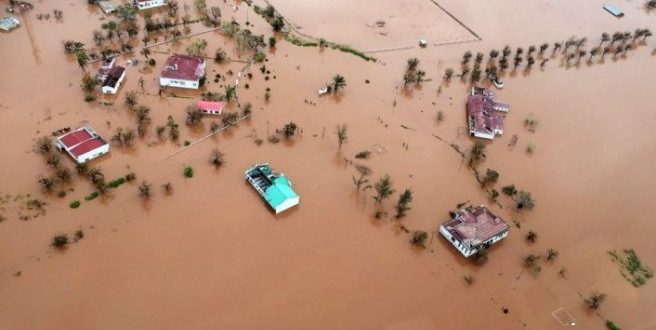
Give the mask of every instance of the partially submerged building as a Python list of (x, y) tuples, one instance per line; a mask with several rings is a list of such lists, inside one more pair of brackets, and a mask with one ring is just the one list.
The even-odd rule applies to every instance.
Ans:
[(481, 249), (487, 248), (507, 236), (509, 232), (509, 226), (505, 221), (488, 210), (486, 206), (480, 205), (481, 206), (463, 208), (455, 213), (452, 219), (441, 225), (439, 231), (452, 245), (466, 257), (469, 257), (475, 254)]
[(13, 30), (20, 26), (20, 20), (17, 18), (13, 16), (9, 16), (4, 18), (0, 19), (0, 30), (8, 32)]
[(299, 204), (301, 198), (291, 189), (291, 182), (283, 173), (275, 173), (270, 167), (267, 162), (263, 164), (256, 164), (245, 172), (245, 178), (271, 207), (274, 211), (277, 214)]
[(54, 142), (55, 147), (60, 151), (68, 153), (79, 165), (109, 152), (109, 143), (105, 140), (91, 127), (85, 126), (57, 137)]
[(205, 114), (215, 115), (219, 115), (221, 114), (225, 104), (222, 102), (204, 101), (200, 100), (196, 102), (196, 108), (201, 112)]
[(166, 0), (134, 0), (133, 4), (140, 10), (153, 8), (165, 5), (166, 4)]
[(101, 82), (101, 89), (103, 93), (108, 94), (116, 94), (121, 84), (125, 77), (126, 73), (125, 68), (121, 66), (115, 65), (115, 57), (103, 59), (103, 63), (96, 78)]
[(98, 0), (97, 3), (98, 5), (105, 14), (109, 14), (117, 10), (117, 5), (111, 0)]
[(496, 101), (494, 92), (481, 88), (473, 87), (467, 103), (468, 126), (470, 135), (480, 138), (492, 139), (497, 135), (501, 135), (503, 131), (505, 117), (500, 113), (507, 113), (511, 107), (507, 104)]
[(200, 85), (200, 80), (205, 76), (205, 60), (201, 57), (174, 54), (167, 59), (165, 66), (160, 75), (160, 86), (185, 88), (190, 89), (198, 89)]

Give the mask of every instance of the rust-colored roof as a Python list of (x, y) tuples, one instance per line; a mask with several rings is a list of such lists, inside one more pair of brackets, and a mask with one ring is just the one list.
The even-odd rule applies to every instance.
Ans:
[(467, 106), (468, 116), (472, 122), (472, 126), (475, 131), (487, 134), (493, 134), (496, 129), (503, 131), (504, 117), (496, 111), (495, 111), (493, 107), (495, 103), (491, 98), (485, 96), (485, 95), (478, 94), (476, 95), (470, 95), (468, 101)]
[(509, 227), (504, 220), (490, 212), (484, 205), (466, 208), (457, 211), (453, 219), (452, 219), (443, 224), (443, 225), (455, 238), (468, 245), (476, 245), (488, 240), (497, 235), (509, 229)]
[(59, 141), (67, 148), (71, 148), (83, 142), (92, 138), (92, 136), (86, 129), (82, 128), (75, 131), (70, 132), (60, 137), (59, 136)]
[(219, 113), (221, 113), (224, 106), (224, 102), (218, 102), (204, 101), (201, 100), (197, 101), (196, 106), (199, 110), (204, 111), (215, 111)]
[(192, 81), (197, 80), (204, 74), (204, 59), (200, 57), (188, 56), (184, 55), (174, 54), (168, 58), (164, 67), (161, 73), (161, 77), (173, 79), (192, 80)]
[(76, 157), (78, 157), (88, 152), (97, 148), (101, 147), (106, 144), (106, 142), (100, 138), (93, 138), (82, 143), (70, 150), (70, 153)]

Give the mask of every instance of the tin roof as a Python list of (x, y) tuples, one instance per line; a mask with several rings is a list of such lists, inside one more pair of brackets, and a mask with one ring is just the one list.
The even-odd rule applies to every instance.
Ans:
[(204, 58), (198, 57), (175, 54), (168, 58), (164, 67), (161, 73), (161, 77), (173, 79), (192, 80), (198, 80), (204, 73)]
[(288, 178), (284, 176), (280, 176), (273, 180), (272, 185), (266, 189), (264, 197), (267, 202), (275, 209), (280, 205), (290, 199), (296, 199), (299, 197), (291, 188)]
[(463, 243), (470, 246), (474, 246), (488, 240), (497, 235), (509, 229), (509, 225), (505, 223), (505, 221), (488, 210), (484, 205), (474, 207), (464, 208), (455, 213), (454, 218), (444, 223), (443, 227), (449, 231), (454, 237)]

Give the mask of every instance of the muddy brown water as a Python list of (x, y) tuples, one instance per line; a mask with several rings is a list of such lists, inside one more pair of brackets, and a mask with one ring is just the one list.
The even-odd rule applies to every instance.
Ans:
[[(394, 220), (375, 220), (372, 192), (355, 194), (351, 180), (356, 171), (343, 161), (361, 150), (373, 150), (371, 159), (361, 162), (373, 169), (372, 180), (389, 173), (397, 191), (410, 187), (414, 193), (412, 208), (401, 221), (407, 228), (434, 232), (459, 202), (489, 203), (459, 155), (433, 134), (468, 150), (474, 140), (458, 132), (465, 126), (464, 105), (469, 86), (455, 79), (438, 94), (443, 69), (457, 66), (464, 50), (482, 51), (564, 40), (574, 34), (587, 37), (592, 45), (601, 32), (649, 27), (654, 31), (653, 18), (632, 2), (625, 5), (626, 17), (618, 21), (603, 11), (595, 0), (566, 4), (550, 1), (517, 4), (509, 1), (465, 2), (447, 0), (439, 3), (483, 38), (480, 42), (375, 54), (381, 60), (374, 64), (330, 49), (298, 48), (280, 40), (275, 51), (268, 52), (269, 82), (254, 65), (250, 89), (239, 89), (240, 102), (253, 103), (253, 118), (165, 161), (181, 145), (157, 140), (153, 130), (171, 115), (182, 125), (180, 143), (207, 135), (211, 119), (204, 119), (203, 128), (193, 132), (184, 127), (184, 109), (193, 99), (157, 96), (157, 73), (169, 52), (184, 52), (185, 41), (152, 49), (158, 66), (146, 74), (131, 66), (118, 96), (101, 98), (114, 105), (86, 104), (79, 86), (82, 70), (62, 52), (61, 40), (74, 39), (92, 45), (91, 30), (99, 29), (101, 13), (81, 2), (35, 2), (35, 9), (23, 17), (27, 24), (0, 37), (7, 51), (0, 53), (3, 78), (0, 82), (0, 131), (4, 139), (0, 191), (9, 195), (28, 194), (48, 201), (46, 216), (21, 222), (12, 208), (0, 225), (1, 329), (237, 329), (472, 329), (562, 329), (551, 313), (563, 306), (576, 318), (579, 329), (600, 329), (607, 317), (628, 330), (656, 328), (656, 290), (652, 281), (637, 289), (624, 280), (606, 254), (610, 249), (634, 248), (645, 264), (654, 267), (656, 259), (650, 237), (656, 230), (653, 201), (656, 136), (651, 128), (656, 119), (652, 104), (653, 40), (617, 61), (608, 56), (603, 64), (563, 67), (554, 59), (542, 72), (537, 65), (529, 74), (507, 75), (498, 99), (512, 104), (504, 134), (487, 145), (488, 157), (480, 169), (493, 168), (501, 174), (497, 188), (511, 183), (535, 196), (536, 208), (519, 214), (503, 195), (492, 209), (509, 221), (518, 220), (521, 230), (513, 226), (509, 238), (490, 250), (488, 262), (480, 268), (465, 260), (440, 237), (431, 234), (426, 250), (413, 248)], [(302, 4), (278, 0), (272, 3), (304, 32), (367, 49), (398, 47), (427, 34), (430, 42), (469, 35), (429, 2), (383, 1), (371, 11), (355, 1), (307, 1)], [(76, 177), (65, 199), (41, 194), (35, 178), (51, 172), (39, 156), (30, 151), (35, 138), (62, 127), (89, 124), (107, 138), (116, 127), (135, 127), (133, 116), (122, 103), (126, 91), (139, 91), (139, 75), (146, 83), (138, 102), (151, 108), (153, 123), (147, 136), (127, 151), (114, 147), (109, 155), (93, 161), (110, 179), (126, 174), (128, 167), (137, 174), (137, 182), (123, 185), (106, 198), (94, 200), (73, 211), (67, 204), (92, 192), (91, 184)], [(275, 217), (241, 176), (248, 165), (265, 160), (290, 177), (302, 199), (300, 207)], [(417, 56), (431, 81), (403, 91), (401, 80), (406, 59)], [(561, 253), (555, 263), (542, 263), (542, 272), (535, 277), (522, 271), (521, 258), (529, 253), (544, 254), (552, 247)], [(254, 145), (253, 139), (266, 137), (291, 119), (304, 129), (301, 136), (275, 144)], [(317, 98), (316, 91), (336, 73), (344, 74), (348, 84), (342, 95)], [(72, 234), (81, 227), (86, 237), (59, 253), (48, 245), (55, 233)], [(208, 57), (221, 46), (235, 58), (234, 43), (215, 32), (205, 35)], [(608, 295), (598, 314), (587, 312), (581, 299), (595, 290)], [(217, 171), (207, 164), (210, 150), (216, 146), (225, 154), (226, 164)], [(147, 204), (138, 199), (137, 186), (143, 179), (153, 184), (155, 195)], [(348, 123), (349, 141), (338, 151), (334, 129), (338, 123)], [(34, 16), (57, 7), (65, 12), (62, 22), (39, 20)], [(242, 63), (218, 65), (208, 61), (208, 76), (242, 68)], [(219, 1), (224, 17), (246, 21), (245, 4), (235, 12)], [(525, 129), (522, 122), (530, 113), (540, 120), (535, 134)], [(267, 24), (250, 11), (255, 32), (270, 34)], [(175, 194), (166, 197), (158, 187), (165, 182), (173, 183)], [(386, 37), (366, 25), (385, 20)], [(194, 166), (195, 177), (184, 180), (181, 169), (186, 165)], [(537, 243), (528, 245), (524, 238), (529, 229), (538, 233)], [(397, 194), (383, 204), (391, 216)], [(220, 91), (222, 85), (211, 80), (206, 90)], [(441, 124), (434, 123), (437, 110), (447, 116)], [(520, 138), (514, 148), (507, 147), (514, 133)], [(462, 279), (469, 274), (476, 279), (471, 287)], [(271, 101), (263, 100), (266, 87), (271, 88)], [(175, 91), (180, 96), (194, 97), (198, 93)], [(524, 152), (529, 143), (536, 147), (533, 155)], [(566, 267), (566, 280), (557, 274)]]

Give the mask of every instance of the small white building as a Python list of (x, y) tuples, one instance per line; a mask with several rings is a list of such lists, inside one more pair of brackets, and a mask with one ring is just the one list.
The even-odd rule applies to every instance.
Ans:
[(98, 5), (106, 15), (116, 11), (117, 9), (117, 5), (111, 0), (98, 0), (97, 3)]
[(0, 30), (5, 31), (11, 31), (19, 27), (20, 25), (20, 20), (17, 18), (13, 16), (10, 16), (0, 19)]
[(68, 153), (79, 165), (100, 156), (109, 152), (109, 143), (102, 138), (93, 128), (86, 126), (57, 137), (54, 142), (55, 147), (60, 151)]
[(174, 54), (167, 59), (165, 66), (160, 75), (160, 86), (169, 87), (174, 87), (192, 89), (199, 89), (201, 78), (205, 76), (205, 60), (201, 57)]
[(134, 6), (141, 10), (153, 8), (165, 5), (166, 4), (166, 0), (134, 0)]
[(103, 82), (101, 90), (105, 94), (116, 94), (124, 78), (125, 78), (126, 72), (125, 68), (120, 66), (115, 66), (109, 70)]
[(490, 212), (484, 204), (479, 206), (463, 208), (454, 214), (453, 218), (440, 226), (439, 232), (459, 251), (467, 258), (475, 254), (480, 250), (488, 247), (506, 237), (509, 232), (509, 226), (504, 220)]

